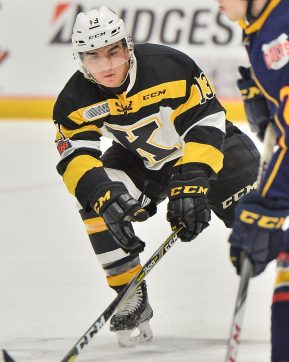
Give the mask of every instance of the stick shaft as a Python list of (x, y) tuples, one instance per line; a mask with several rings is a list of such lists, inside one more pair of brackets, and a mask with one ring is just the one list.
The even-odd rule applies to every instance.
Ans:
[[(252, 265), (247, 256), (245, 256), (242, 266), (238, 290), (230, 333), (227, 346), (226, 357), (225, 362), (237, 362), (237, 358), (238, 348), (240, 343), (240, 339), (247, 297), (250, 278), (251, 278), (253, 273), (253, 269)], [(272, 123), (269, 123), (266, 129), (263, 145), (263, 149), (262, 156), (260, 162), (258, 177), (258, 188), (262, 180), (272, 156), (274, 147), (276, 143), (276, 135)]]
[(178, 238), (178, 236), (183, 227), (180, 227), (177, 231), (173, 233), (168, 237), (148, 260), (144, 265), (137, 275), (131, 281), (116, 297), (99, 317), (83, 335), (63, 358), (61, 362), (73, 362), (83, 349), (85, 347), (89, 344), (92, 338), (98, 333), (113, 314), (119, 305), (123, 303), (134, 291), (141, 283), (144, 279), (162, 258), (171, 248), (174, 245)]

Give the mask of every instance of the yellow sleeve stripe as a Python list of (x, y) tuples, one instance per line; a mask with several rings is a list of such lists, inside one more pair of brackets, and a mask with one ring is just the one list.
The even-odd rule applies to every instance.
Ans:
[[(96, 132), (102, 135), (102, 133), (98, 127), (94, 125), (92, 125), (82, 126), (81, 128), (74, 130), (70, 130), (66, 128), (61, 125), (60, 129), (61, 133), (61, 134), (65, 136), (65, 138), (72, 138), (74, 135), (79, 134), (85, 132)], [(59, 137), (60, 136), (59, 132), (57, 132), (57, 136), (55, 137)]]
[(107, 230), (107, 227), (102, 217), (94, 217), (96, 218), (92, 218), (84, 220), (84, 222), (88, 235), (105, 231)]
[(75, 191), (78, 183), (80, 179), (86, 172), (95, 167), (101, 167), (103, 166), (102, 162), (91, 156), (85, 155), (81, 155), (76, 157), (69, 163), (69, 164), (63, 176), (63, 179), (69, 192), (75, 195)]
[[(74, 111), (69, 114), (68, 117), (69, 118), (75, 123), (79, 125), (86, 123), (95, 121), (101, 118), (103, 118), (109, 114), (108, 103), (106, 102), (100, 102), (102, 103), (98, 103), (91, 105), (87, 107), (81, 108)], [(95, 108), (97, 111), (97, 108), (102, 106), (106, 104), (107, 106), (107, 110), (99, 111), (101, 112), (95, 112), (96, 116), (91, 118), (85, 118), (85, 113), (91, 109)]]
[(138, 265), (133, 268), (123, 273), (116, 275), (111, 276), (107, 276), (107, 279), (108, 285), (112, 287), (121, 286), (130, 282), (141, 269), (141, 265)]
[(193, 85), (191, 88), (190, 96), (188, 100), (173, 111), (171, 115), (171, 122), (173, 123), (178, 116), (183, 113), (192, 108), (196, 106), (200, 103), (201, 99), (200, 94), (197, 88), (197, 86)]
[(193, 142), (189, 142), (185, 144), (183, 157), (177, 162), (176, 166), (182, 164), (190, 163), (194, 162), (203, 163), (211, 167), (216, 174), (222, 169), (224, 156), (221, 152), (214, 147), (210, 145)]
[[(201, 73), (201, 75), (197, 78), (195, 80), (198, 84), (199, 85), (194, 84), (192, 85), (189, 98), (186, 102), (175, 109), (171, 116), (171, 122), (173, 123), (178, 116), (187, 111), (215, 96), (215, 89), (212, 84), (210, 80), (203, 74), (205, 73)], [(210, 98), (206, 98), (208, 97), (208, 93), (211, 93)]]

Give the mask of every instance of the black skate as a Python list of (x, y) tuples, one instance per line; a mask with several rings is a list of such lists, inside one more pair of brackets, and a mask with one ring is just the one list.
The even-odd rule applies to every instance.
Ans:
[(153, 315), (153, 311), (148, 301), (147, 288), (144, 280), (141, 285), (137, 288), (132, 296), (128, 298), (126, 302), (122, 305), (111, 319), (110, 324), (110, 330), (116, 333), (119, 345), (122, 347), (133, 347), (137, 345), (151, 340), (153, 337), (152, 331), (150, 327), (149, 322)]

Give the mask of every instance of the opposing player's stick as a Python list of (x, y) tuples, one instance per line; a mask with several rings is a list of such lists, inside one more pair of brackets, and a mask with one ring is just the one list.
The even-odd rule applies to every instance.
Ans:
[[(240, 339), (247, 295), (249, 284), (250, 279), (252, 275), (253, 270), (252, 265), (249, 259), (245, 256), (242, 266), (239, 285), (235, 307), (233, 317), (230, 333), (228, 341), (226, 357), (225, 362), (237, 362), (237, 357), (238, 347), (240, 343)], [(258, 187), (264, 174), (271, 159), (274, 147), (276, 143), (276, 135), (272, 123), (269, 123), (266, 129), (263, 145), (263, 151), (262, 156), (260, 162), (258, 178)]]
[[(139, 272), (131, 282), (122, 290), (105, 310), (91, 326), (81, 337), (65, 356), (63, 358), (60, 362), (71, 362), (75, 360), (82, 350), (82, 349), (88, 345), (93, 337), (99, 332), (115, 311), (127, 298), (131, 296), (134, 291), (141, 283), (148, 274), (162, 258), (171, 248), (176, 242), (183, 227), (182, 225), (178, 230), (173, 233), (168, 237), (148, 260)], [(2, 358), (4, 362), (17, 362), (3, 349)], [(1, 362), (1, 355), (0, 357), (0, 362)]]
[(0, 356), (0, 362), (17, 362), (6, 352), (8, 351), (3, 350), (2, 352), (2, 356)]

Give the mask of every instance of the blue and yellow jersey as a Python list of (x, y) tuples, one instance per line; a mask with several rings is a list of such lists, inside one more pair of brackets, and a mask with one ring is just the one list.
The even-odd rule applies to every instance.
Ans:
[(289, 157), (288, 153), (289, 141), (289, 0), (271, 0), (266, 5), (259, 16), (247, 26), (244, 22), (240, 22), (245, 34), (244, 40), (257, 84), (269, 101), (276, 133), (278, 137), (278, 149), (274, 154), (271, 162), (266, 173), (265, 178), (261, 186), (262, 196), (270, 198), (285, 198), (289, 200)]

